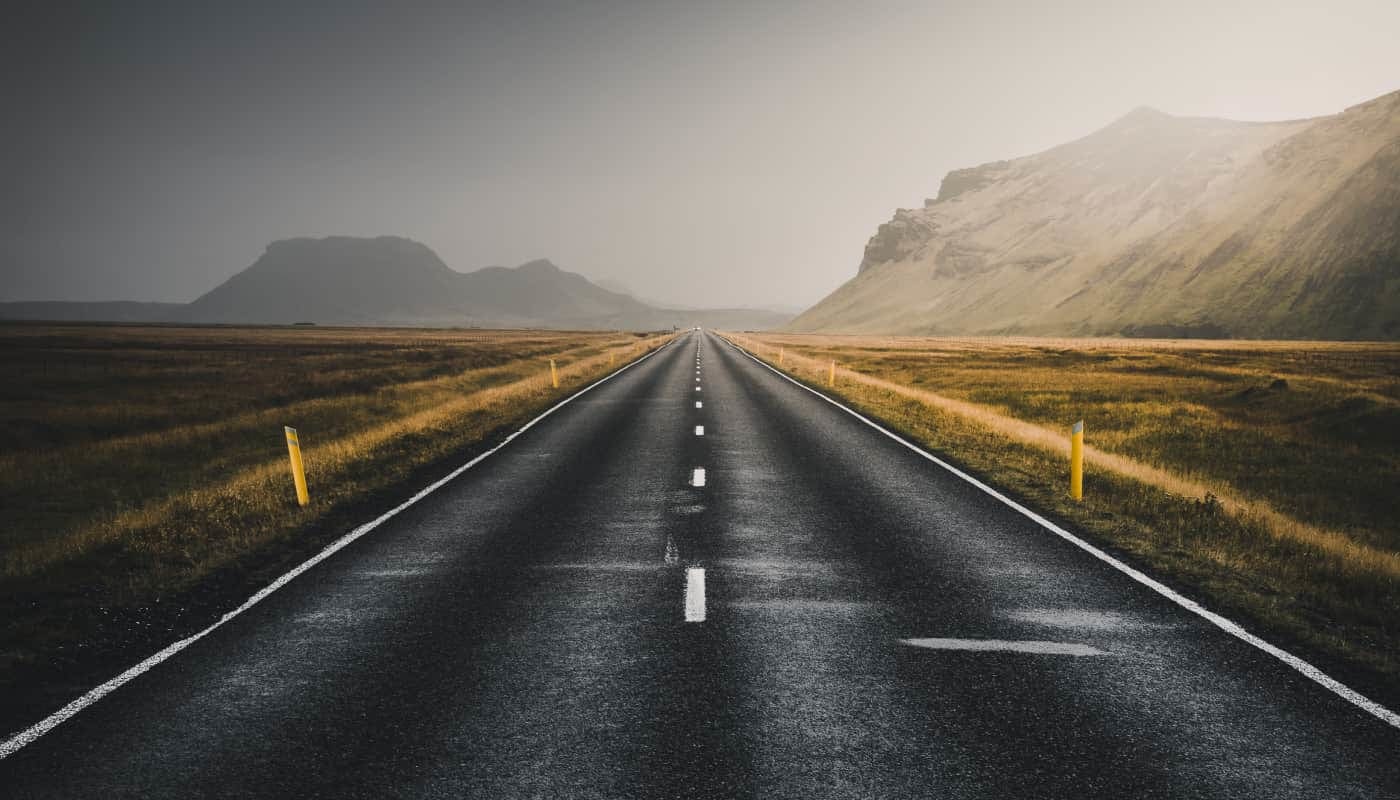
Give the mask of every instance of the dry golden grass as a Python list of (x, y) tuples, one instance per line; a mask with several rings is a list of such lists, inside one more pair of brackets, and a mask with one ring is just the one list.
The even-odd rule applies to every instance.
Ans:
[[(1357, 343), (1160, 341), (730, 335), (732, 340), (764, 359), (815, 386), (825, 386), (831, 360), (838, 362), (835, 393), (1152, 566), (1327, 657), (1362, 666), (1390, 689), (1400, 680), (1400, 492), (1400, 345)], [(1086, 420), (1086, 501), (1077, 505), (1067, 498), (1068, 427), (1077, 419)]]
[[(31, 662), (97, 624), (90, 617), (102, 609), (138, 607), (195, 590), (212, 575), (259, 570), (331, 538), (346, 515), (364, 516), (450, 456), (469, 452), (586, 384), (661, 344), (666, 337), (611, 333), (118, 327), (0, 325), (0, 355), (8, 380), (0, 395), (5, 414), (0, 430), (0, 595), (8, 609), (0, 677), (6, 663)], [(306, 508), (296, 506), (281, 426), (299, 428), (312, 500)], [(559, 364), (560, 389), (549, 382), (549, 359)]]

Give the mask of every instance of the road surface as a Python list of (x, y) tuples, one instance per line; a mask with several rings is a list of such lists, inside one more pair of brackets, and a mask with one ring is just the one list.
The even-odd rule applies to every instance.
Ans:
[(708, 334), (693, 332), (551, 414), (491, 457), (300, 576), (256, 606), (0, 762), (0, 793), (7, 797), (1131, 797), (1400, 797), (1400, 732), (1066, 542), (990, 496)]

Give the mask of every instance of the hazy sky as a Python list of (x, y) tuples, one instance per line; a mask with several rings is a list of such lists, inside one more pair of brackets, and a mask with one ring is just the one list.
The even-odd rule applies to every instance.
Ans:
[(0, 39), (4, 120), (0, 134), (0, 299), (192, 299), (255, 260), (269, 241), (291, 236), (400, 234), (424, 241), (459, 271), (548, 257), (567, 269), (623, 282), (643, 296), (696, 305), (808, 305), (854, 274), (867, 239), (896, 207), (920, 206), (949, 169), (1031, 153), (1087, 133), (1142, 104), (1179, 114), (1268, 119), (1321, 115), (1400, 87), (1400, 2), (911, 2), (654, 2), (449, 4), (408, 11), (408, 3), (130, 2), (39, 3), (7, 13)]

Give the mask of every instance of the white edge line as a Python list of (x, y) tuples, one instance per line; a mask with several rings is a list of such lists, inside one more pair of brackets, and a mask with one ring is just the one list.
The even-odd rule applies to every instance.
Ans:
[(1103, 551), (999, 492), (990, 486), (937, 457), (834, 399), (809, 387), (767, 364), (734, 342), (724, 339), (726, 343), (771, 372), (842, 410), (910, 450), (959, 477), (1055, 534), (1136, 581), (1237, 638), (1272, 656), (1343, 699), (1395, 728), (1400, 728), (1400, 715), (1343, 684), (1307, 661), (1249, 632), (1237, 623), (1205, 607)]
[(254, 606), (296, 578), (497, 452), (535, 425), (578, 397), (664, 350), (680, 337), (599, 379), (557, 403), (509, 435), (499, 443), (421, 490), (405, 501), (374, 519), (355, 528), (250, 597), (239, 606), (199, 632), (171, 644), (79, 697), (39, 722), (0, 743), (0, 760), (10, 756), (122, 686), (195, 643)]

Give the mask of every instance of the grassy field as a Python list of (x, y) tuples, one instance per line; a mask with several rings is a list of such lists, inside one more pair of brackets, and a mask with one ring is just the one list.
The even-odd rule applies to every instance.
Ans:
[[(0, 695), (8, 685), (84, 658), (84, 650), (119, 651), (151, 625), (177, 632), (200, 615), (182, 610), (212, 587), (236, 597), (443, 471), (579, 387), (661, 344), (665, 336), (527, 331), (10, 325), (0, 327), (0, 597)], [(299, 509), (288, 467), (283, 425), (299, 429), (312, 503)], [(558, 364), (561, 387), (551, 387), (549, 359)]]
[[(814, 386), (825, 388), (832, 360), (838, 366), (834, 393), (1188, 591), (1297, 648), (1376, 695), (1400, 701), (1400, 344), (923, 338), (730, 335), (738, 344)], [(1087, 425), (1085, 499), (1077, 504), (1068, 498), (1068, 428), (1081, 418)]]

